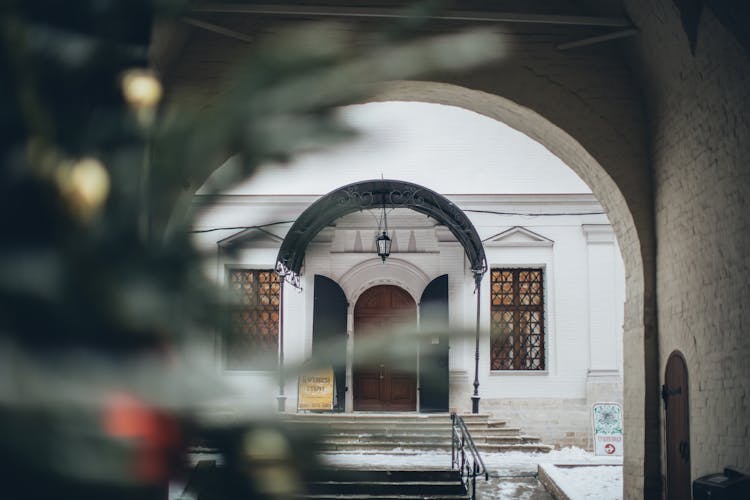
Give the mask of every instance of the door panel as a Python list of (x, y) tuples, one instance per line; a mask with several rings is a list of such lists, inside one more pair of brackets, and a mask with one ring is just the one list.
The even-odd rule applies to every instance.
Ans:
[(381, 397), (380, 392), (380, 382), (378, 378), (363, 376), (361, 373), (357, 380), (358, 384), (356, 387), (358, 390), (359, 398), (363, 401), (379, 401)]
[(404, 402), (405, 401), (411, 401), (413, 398), (415, 389), (414, 384), (414, 377), (411, 375), (405, 376), (391, 375), (391, 400), (395, 402), (396, 401)]
[(408, 353), (397, 359), (368, 346), (362, 347), (364, 341), (372, 341), (372, 336), (399, 328), (416, 327), (416, 304), (407, 292), (395, 286), (382, 285), (374, 287), (366, 291), (357, 302), (354, 313), (354, 358), (353, 362), (354, 388), (354, 410), (377, 411), (414, 411), (416, 407), (416, 350), (405, 345), (399, 348), (414, 350), (413, 356)]
[(679, 351), (675, 351), (670, 354), (665, 371), (665, 383), (662, 389), (662, 395), (666, 412), (665, 425), (667, 468), (667, 500), (687, 499), (691, 498), (690, 449), (689, 414), (689, 398), (687, 365), (683, 356)]
[(420, 348), (420, 371), (419, 375), (420, 397), (420, 411), (425, 413), (432, 412), (447, 412), (449, 408), (449, 340), (448, 336), (449, 328), (448, 275), (443, 275), (433, 280), (427, 287), (423, 293), (420, 302), (420, 326), (423, 331), (435, 333), (424, 336)]

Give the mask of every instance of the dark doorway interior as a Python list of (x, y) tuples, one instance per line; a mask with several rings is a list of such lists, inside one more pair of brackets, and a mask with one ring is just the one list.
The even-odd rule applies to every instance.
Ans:
[(449, 408), (449, 314), (448, 291), (448, 275), (443, 275), (433, 280), (423, 292), (420, 303), (420, 325), (422, 332), (420, 347), (419, 381), (420, 399), (420, 411), (425, 413), (442, 412), (447, 412)]
[(333, 366), (336, 391), (336, 397), (334, 411), (343, 412), (345, 403), (347, 319), (348, 303), (344, 292), (336, 282), (322, 275), (315, 275), (314, 282), (313, 340), (312, 345), (313, 356), (327, 361)]

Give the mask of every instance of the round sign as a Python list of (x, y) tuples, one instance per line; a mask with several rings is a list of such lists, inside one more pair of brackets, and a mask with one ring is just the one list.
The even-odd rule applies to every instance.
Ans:
[(611, 443), (609, 443), (604, 446), (604, 448), (606, 453), (610, 455), (611, 455), (615, 453), (615, 446)]

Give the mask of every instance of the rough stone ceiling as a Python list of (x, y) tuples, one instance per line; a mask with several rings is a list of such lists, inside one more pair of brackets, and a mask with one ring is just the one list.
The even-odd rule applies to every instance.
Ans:
[(151, 54), (152, 63), (167, 84), (168, 92), (177, 89), (204, 94), (222, 80), (245, 51), (260, 37), (301, 21), (334, 20), (356, 27), (359, 43), (369, 43), (367, 39), (404, 22), (404, 17), (416, 13), (430, 17), (426, 22), (409, 24), (409, 29), (418, 35), (452, 31), (474, 26), (481, 26), (512, 33), (551, 35), (561, 44), (621, 33), (627, 37), (635, 33), (624, 14), (620, 0), (538, 0), (531, 2), (524, 0), (445, 2), (445, 7), (438, 10), (425, 7), (405, 9), (404, 2), (390, 0), (381, 2), (324, 1), (304, 0), (295, 2), (206, 2), (184, 17), (181, 23), (155, 26)]

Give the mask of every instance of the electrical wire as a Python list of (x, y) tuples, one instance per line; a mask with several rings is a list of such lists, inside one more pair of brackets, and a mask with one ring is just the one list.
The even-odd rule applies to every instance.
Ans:
[[(591, 212), (570, 212), (542, 213), (520, 212), (513, 212), (486, 210), (466, 209), (462, 212), (479, 213), (497, 215), (520, 216), (530, 217), (549, 216), (572, 216), (595, 215), (606, 215), (606, 212), (601, 211)], [(278, 221), (260, 225), (246, 226), (219, 227), (215, 228), (187, 231), (190, 233), (205, 233), (228, 230), (240, 230), (257, 229), (261, 230), (266, 227), (285, 224), (293, 224), (295, 220)], [(381, 223), (380, 218), (368, 210), (375, 219), (379, 226)]]
[(500, 215), (532, 216), (570, 216), (593, 215), (606, 215), (606, 212), (601, 211), (595, 212), (583, 212), (561, 213), (560, 212), (554, 213), (533, 213), (513, 212), (509, 212), (486, 210), (466, 209), (462, 212), (482, 213)]
[(278, 221), (260, 225), (248, 226), (219, 227), (215, 228), (188, 231), (188, 233), (206, 233), (218, 231), (231, 230), (240, 230), (257, 229), (261, 230), (266, 227), (277, 225), (287, 224), (291, 224), (295, 222), (295, 220), (288, 221)]

